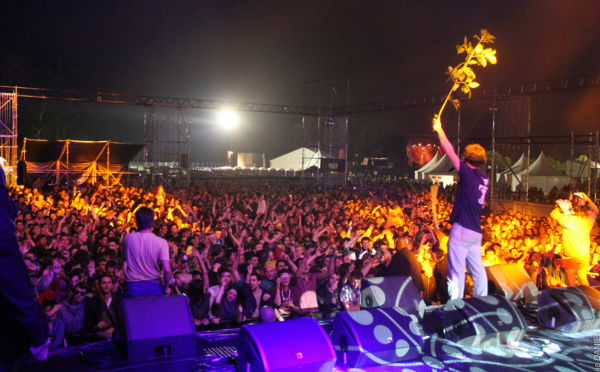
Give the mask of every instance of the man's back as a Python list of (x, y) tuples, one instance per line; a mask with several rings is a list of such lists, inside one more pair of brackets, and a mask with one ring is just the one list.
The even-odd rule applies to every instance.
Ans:
[(137, 232), (127, 234), (123, 240), (123, 252), (124, 258), (127, 264), (127, 269), (125, 272), (125, 280), (131, 282), (135, 282), (159, 279), (160, 273), (158, 262), (165, 260), (169, 260), (169, 251), (168, 244), (166, 240), (157, 236), (150, 232)]

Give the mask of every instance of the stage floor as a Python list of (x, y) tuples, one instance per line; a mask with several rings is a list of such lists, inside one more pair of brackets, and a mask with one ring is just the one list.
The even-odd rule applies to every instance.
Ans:
[[(521, 341), (512, 343), (478, 348), (464, 346), (447, 340), (440, 336), (440, 315), (430, 311), (426, 313), (421, 326), (424, 342), (422, 353), (416, 360), (371, 367), (353, 368), (337, 364), (332, 371), (403, 371), (467, 371), (471, 372), (496, 371), (582, 371), (600, 371), (600, 329), (570, 334), (540, 326), (531, 313), (524, 314), (528, 327)], [(51, 353), (47, 361), (41, 362), (26, 361), (19, 364), (19, 371), (185, 371), (236, 371), (236, 350), (238, 330), (233, 330), (197, 333), (197, 354), (189, 357), (162, 357), (141, 361), (126, 361), (115, 349), (110, 341), (59, 350)], [(319, 321), (326, 331), (330, 330), (331, 322)]]

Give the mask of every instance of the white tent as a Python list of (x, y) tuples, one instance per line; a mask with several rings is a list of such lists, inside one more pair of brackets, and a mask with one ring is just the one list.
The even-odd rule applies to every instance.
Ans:
[(600, 164), (594, 161), (587, 161), (583, 162), (577, 161), (571, 162), (569, 159), (566, 163), (566, 175), (570, 177), (571, 175), (571, 168), (572, 170), (572, 176), (576, 178), (582, 178), (587, 179), (589, 176), (589, 168), (591, 166), (592, 172), (600, 170)]
[(512, 178), (513, 174), (517, 174), (526, 169), (525, 159), (525, 155), (523, 153), (521, 156), (510, 168), (498, 173), (496, 176), (496, 181), (498, 185), (506, 184), (507, 183), (512, 184)]
[(422, 173), (424, 178), (430, 180), (435, 183), (442, 183), (444, 187), (455, 183), (454, 176), (458, 173), (454, 167), (449, 157), (445, 153), (444, 156), (436, 163), (434, 167), (426, 172)]
[(542, 151), (539, 156), (529, 167), (529, 169), (525, 169), (518, 173), (517, 172), (517, 177), (513, 177), (511, 184), (511, 189), (515, 191), (519, 183), (517, 179), (520, 179), (524, 187), (525, 187), (527, 180), (527, 174), (529, 174), (529, 187), (537, 188), (541, 189), (546, 196), (555, 185), (559, 189), (568, 184), (570, 180), (567, 175), (553, 166), (548, 160)]
[(289, 170), (298, 170), (307, 169), (313, 166), (320, 167), (320, 158), (329, 158), (329, 156), (323, 154), (315, 149), (310, 149), (305, 147), (303, 148), (299, 148), (291, 152), (270, 160), (270, 167), (273, 168)]
[(426, 164), (415, 172), (415, 179), (418, 180), (423, 180), (424, 176), (423, 177), (423, 173), (429, 171), (427, 170), (432, 169), (436, 166), (435, 165), (441, 158), (438, 151), (437, 153), (437, 150), (433, 158)]

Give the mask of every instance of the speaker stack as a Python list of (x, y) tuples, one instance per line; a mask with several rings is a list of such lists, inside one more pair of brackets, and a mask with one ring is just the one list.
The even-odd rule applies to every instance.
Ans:
[(334, 367), (336, 360), (336, 355), (331, 342), (323, 328), (313, 318), (301, 318), (287, 321), (243, 326), (238, 337), (238, 368), (240, 372), (279, 372), (284, 371), (305, 372), (330, 372)]
[(361, 285), (361, 295), (360, 304), (362, 309), (381, 308), (400, 307), (410, 315), (414, 321), (418, 322), (422, 321), (425, 310), (425, 304), (418, 289), (410, 276), (387, 276), (385, 277), (379, 277), (364, 279)]
[(515, 263), (511, 264), (498, 265), (486, 267), (486, 271), (488, 279), (494, 285), (495, 293), (500, 293), (510, 301), (514, 303), (518, 303), (522, 301), (528, 305), (537, 301), (539, 293), (538, 288), (527, 273), (522, 264)]
[(538, 319), (541, 324), (548, 328), (555, 328), (568, 333), (573, 333), (600, 328), (600, 294), (599, 287), (578, 286), (574, 287), (564, 287), (544, 290), (539, 297), (538, 306)]
[(393, 307), (337, 313), (333, 323), (331, 338), (339, 364), (354, 367), (363, 367), (389, 364), (418, 358), (422, 350), (423, 340), (419, 328), (410, 315), (402, 309), (397, 307)]
[(122, 326), (119, 331), (119, 337), (117, 341), (117, 346), (128, 360), (138, 360), (151, 358), (159, 356), (182, 356), (196, 354), (196, 336), (194, 324), (188, 299), (186, 296), (153, 296), (146, 297), (123, 299), (120, 317)]
[(519, 341), (523, 338), (526, 330), (526, 322), (516, 306), (504, 297), (498, 296), (486, 296), (452, 300), (447, 303), (444, 309), (443, 331), (446, 339), (470, 347), (481, 347), (502, 344)]

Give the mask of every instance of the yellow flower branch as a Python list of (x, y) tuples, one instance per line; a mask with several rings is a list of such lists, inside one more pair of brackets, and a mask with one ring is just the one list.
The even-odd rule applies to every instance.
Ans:
[(490, 34), (487, 30), (482, 29), (480, 35), (473, 35), (478, 42), (475, 47), (465, 37), (463, 45), (457, 45), (457, 53), (459, 54), (467, 52), (466, 60), (455, 67), (448, 67), (447, 75), (449, 75), (448, 81), (453, 81), (452, 87), (435, 118), (440, 118), (443, 111), (447, 103), (451, 102), (457, 110), (460, 106), (460, 101), (451, 95), (460, 87), (462, 92), (466, 94), (471, 98), (471, 90), (478, 87), (479, 83), (475, 82), (476, 75), (470, 65), (476, 65), (486, 67), (488, 63), (496, 64), (496, 50), (484, 47), (485, 44), (490, 44), (494, 43), (495, 37)]

